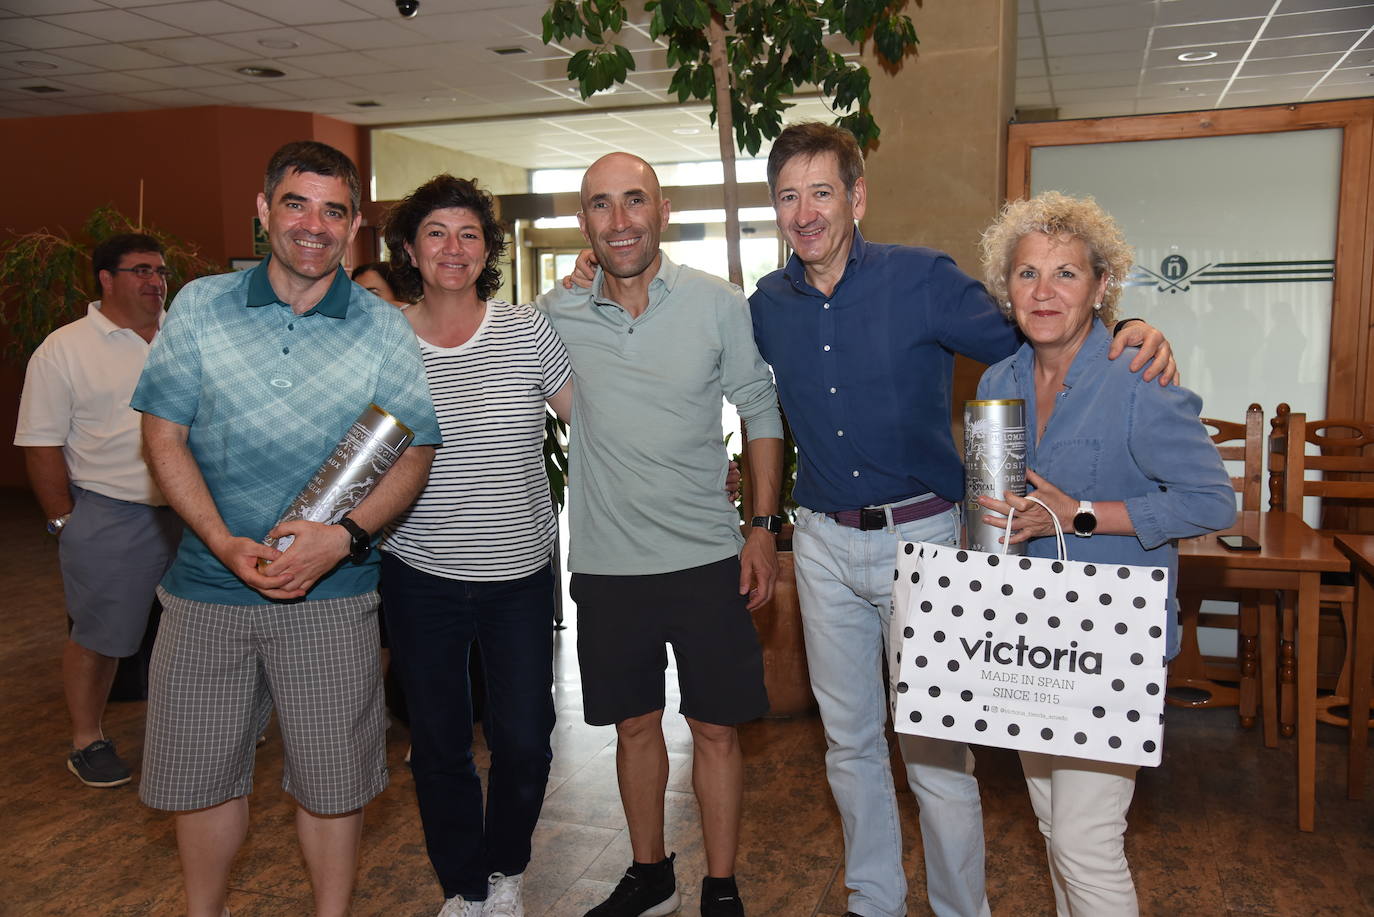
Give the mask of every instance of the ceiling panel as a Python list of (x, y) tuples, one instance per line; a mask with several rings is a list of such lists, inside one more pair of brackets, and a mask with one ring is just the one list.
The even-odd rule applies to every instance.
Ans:
[(48, 24), (88, 35), (105, 42), (115, 43), (182, 36), (191, 32), (131, 12), (110, 9), (106, 10), (48, 16), (44, 16), (42, 20)]
[(1340, 31), (1362, 31), (1374, 24), (1374, 3), (1351, 5), (1346, 8), (1287, 14), (1282, 12), (1274, 17), (1265, 31), (1266, 37), (1279, 38), (1295, 36), (1316, 35)]
[(23, 18), (0, 21), (0, 27), (6, 40), (26, 48), (41, 49), (98, 43), (101, 39), (34, 18)]
[(210, 38), (199, 36), (182, 37), (153, 41), (141, 41), (133, 46), (176, 62), (187, 64), (204, 64), (243, 60), (247, 56), (242, 50)]
[(141, 15), (192, 33), (210, 34), (274, 28), (280, 23), (219, 0), (193, 0), (188, 2), (144, 8), (138, 11)]
[(189, 88), (196, 88), (206, 86), (219, 86), (234, 83), (238, 79), (237, 75), (224, 73), (205, 68), (190, 66), (174, 66), (149, 69), (126, 71), (132, 75), (166, 86)]
[(97, 0), (0, 0), (0, 13), (27, 16), (33, 16), (86, 11), (103, 9), (104, 5)]
[(1155, 28), (1152, 43), (1152, 47), (1163, 49), (1175, 48), (1182, 49), (1208, 47), (1219, 43), (1232, 42), (1251, 42), (1265, 21), (1261, 18), (1226, 20)]

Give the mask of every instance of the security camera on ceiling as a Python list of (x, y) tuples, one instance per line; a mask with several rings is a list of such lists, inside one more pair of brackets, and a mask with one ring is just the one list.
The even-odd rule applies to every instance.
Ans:
[(399, 14), (404, 18), (412, 18), (417, 14), (419, 7), (419, 0), (396, 0), (396, 6)]

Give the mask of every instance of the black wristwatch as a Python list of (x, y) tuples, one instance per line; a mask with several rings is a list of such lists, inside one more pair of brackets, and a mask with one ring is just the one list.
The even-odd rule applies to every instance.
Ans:
[(351, 563), (356, 565), (365, 562), (371, 550), (371, 535), (347, 515), (343, 515), (338, 522), (350, 535), (350, 551), (348, 557)]
[(1076, 536), (1083, 537), (1091, 537), (1097, 526), (1097, 519), (1091, 502), (1086, 500), (1080, 500), (1076, 513), (1073, 519), (1073, 529)]
[(780, 533), (782, 528), (783, 518), (781, 515), (760, 515), (752, 517), (750, 524), (752, 527), (765, 529), (775, 535)]

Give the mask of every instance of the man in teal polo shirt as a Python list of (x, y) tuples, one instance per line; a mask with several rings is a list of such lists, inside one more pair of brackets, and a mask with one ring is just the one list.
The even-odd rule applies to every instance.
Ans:
[[(354, 164), (336, 149), (309, 141), (287, 144), (270, 161), (257, 209), (270, 239), (272, 256), (252, 271), (202, 278), (182, 289), (150, 354), (131, 405), (143, 413), (143, 433), (155, 479), (188, 528), (177, 558), (158, 591), (166, 609), (150, 672), (147, 739), (140, 797), (150, 806), (175, 812), (189, 917), (222, 917), (231, 862), (246, 833), (255, 741), (275, 703), (285, 748), (284, 788), (298, 801), (297, 832), (313, 885), (317, 915), (344, 915), (351, 898), (364, 805), (387, 785), (376, 613), (377, 564), (369, 536), (409, 505), (422, 488), (440, 436), (415, 338), (401, 313), (349, 281), (339, 264), (360, 223), (360, 184)], [(352, 422), (372, 402), (412, 429), (415, 441), (366, 499), (337, 526), (300, 521), (272, 526)], [(261, 543), (268, 532), (295, 538), (283, 553)]]

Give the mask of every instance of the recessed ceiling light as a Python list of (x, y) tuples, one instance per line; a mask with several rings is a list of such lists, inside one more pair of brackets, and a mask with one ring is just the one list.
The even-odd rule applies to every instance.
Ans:
[(381, 107), (382, 103), (372, 100), (360, 100), (347, 103), (353, 106), (361, 108)]
[(64, 91), (63, 89), (45, 85), (35, 85), (31, 86), (24, 86), (20, 87), (23, 91), (27, 91), (39, 94), (59, 93)]
[(235, 72), (247, 76), (267, 79), (285, 77), (285, 72), (275, 68), (251, 65), (236, 68)]
[(266, 38), (258, 40), (258, 44), (266, 48), (276, 50), (292, 50), (300, 47), (300, 43), (292, 39), (280, 38)]
[(530, 53), (524, 47), (514, 46), (499, 47), (487, 49), (498, 55), (506, 56)]
[(20, 66), (30, 70), (53, 70), (58, 69), (58, 65), (47, 61), (33, 60), (21, 60), (16, 62)]
[(672, 134), (688, 136), (700, 134), (700, 128), (692, 127), (681, 127), (672, 129)]
[(1201, 62), (1211, 60), (1218, 56), (1218, 52), (1211, 50), (1205, 51), (1191, 51), (1183, 52), (1177, 55), (1177, 59), (1182, 62)]

